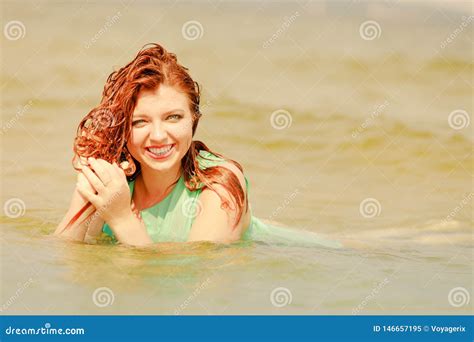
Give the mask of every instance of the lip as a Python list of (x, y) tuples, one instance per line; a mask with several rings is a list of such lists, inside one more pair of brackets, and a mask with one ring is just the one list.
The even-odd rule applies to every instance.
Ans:
[[(173, 153), (175, 146), (175, 144), (166, 144), (168, 145), (153, 146), (149, 146), (145, 148), (145, 154), (152, 159), (157, 160), (162, 160), (167, 158)], [(148, 150), (150, 148), (160, 148), (170, 146), (170, 145), (172, 146), (170, 150), (165, 154), (160, 156), (157, 156)]]
[(166, 147), (172, 145), (176, 145), (173, 143), (171, 144), (155, 145), (146, 146), (145, 148), (147, 149), (152, 148), (161, 148)]

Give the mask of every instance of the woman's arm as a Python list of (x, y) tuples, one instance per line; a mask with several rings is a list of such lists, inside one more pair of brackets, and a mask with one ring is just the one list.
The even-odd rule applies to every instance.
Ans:
[(114, 233), (118, 241), (124, 244), (136, 246), (145, 246), (153, 244), (153, 241), (149, 235), (143, 220), (139, 219), (131, 210), (119, 218), (115, 219), (109, 219), (107, 222)]
[[(59, 224), (54, 233), (55, 235), (66, 238), (79, 241), (84, 241), (87, 236), (94, 237), (100, 234), (104, 221), (97, 213), (95, 209), (92, 205), (84, 211), (81, 215), (70, 227), (66, 228), (66, 226), (71, 220), (88, 202), (83, 196), (81, 196), (76, 187), (74, 190), (69, 209), (62, 220)], [(77, 177), (79, 182), (81, 176)]]
[[(223, 186), (215, 185), (215, 191), (208, 188), (204, 189), (199, 196), (198, 201), (198, 205), (200, 209), (193, 223), (188, 239), (188, 241), (208, 241), (224, 243), (229, 243), (240, 240), (250, 223), (251, 214), (250, 209), (243, 213), (235, 227), (237, 216), (237, 210), (236, 206), (223, 208), (222, 205), (221, 197), (230, 203), (232, 203), (231, 197), (227, 191)], [(247, 198), (245, 178), (241, 171), (234, 165), (230, 163), (221, 164), (222, 167), (226, 167), (236, 175), (245, 193)]]
[(90, 187), (83, 183), (78, 185), (77, 189), (80, 195), (84, 197), (87, 201), (91, 202), (97, 213), (104, 221), (108, 223), (118, 241), (124, 244), (139, 246), (151, 245), (153, 242), (147, 231), (146, 227), (143, 221), (136, 217), (131, 208), (131, 196), (126, 177), (122, 169), (116, 164), (111, 164), (105, 160), (99, 159), (89, 158), (90, 167), (84, 166), (82, 171)]
[[(79, 192), (76, 186), (73, 195), (70, 207), (63, 219), (58, 226), (54, 234), (66, 238), (78, 241), (82, 241), (89, 242), (94, 240), (94, 238), (101, 234), (104, 221), (93, 205), (86, 209), (71, 227), (64, 229), (67, 224), (88, 202)], [(113, 231), (118, 241), (125, 244), (140, 246), (148, 245), (154, 243), (146, 232), (146, 228), (142, 220), (138, 219), (131, 211), (117, 219), (119, 220), (110, 219), (109, 225)]]

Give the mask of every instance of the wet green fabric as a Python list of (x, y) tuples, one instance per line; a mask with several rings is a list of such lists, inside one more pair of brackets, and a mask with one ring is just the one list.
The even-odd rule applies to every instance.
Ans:
[[(141, 211), (141, 216), (146, 226), (148, 233), (154, 242), (183, 242), (187, 241), (193, 222), (198, 205), (198, 198), (202, 190), (190, 191), (185, 185), (183, 176), (182, 175), (171, 192), (163, 200), (151, 207)], [(246, 240), (259, 241), (270, 244), (296, 245), (311, 246), (315, 245), (336, 248), (341, 247), (339, 242), (326, 239), (315, 233), (267, 224), (256, 217), (252, 216), (249, 226), (241, 240)], [(200, 168), (203, 169), (221, 164), (224, 160), (206, 151), (200, 151), (197, 158)], [(109, 236), (114, 237), (111, 228), (105, 223), (103, 227), (103, 232)], [(133, 196), (135, 181), (129, 182), (130, 192)], [(246, 177), (247, 195), (249, 191), (249, 183)]]

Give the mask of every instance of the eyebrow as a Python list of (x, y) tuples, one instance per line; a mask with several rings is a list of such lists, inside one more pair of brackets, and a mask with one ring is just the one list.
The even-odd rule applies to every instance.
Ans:
[[(183, 114), (185, 113), (185, 111), (181, 109), (174, 109), (165, 112), (161, 114), (161, 116), (165, 116), (174, 113), (178, 113), (176, 112)], [(147, 117), (150, 116), (144, 113), (135, 113), (134, 112), (133, 117)]]

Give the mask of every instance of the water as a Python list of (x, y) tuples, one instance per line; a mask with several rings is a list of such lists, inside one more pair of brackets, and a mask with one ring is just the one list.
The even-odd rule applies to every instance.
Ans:
[[(15, 197), (24, 203), (24, 216), (2, 211), (1, 310), (8, 314), (429, 314), (464, 314), (472, 312), (472, 256), (472, 123), (453, 130), (447, 117), (458, 109), (472, 115), (472, 20), (468, 2), (449, 5), (438, 3), (408, 5), (405, 1), (388, 1), (379, 3), (345, 2), (288, 4), (211, 2), (200, 6), (188, 3), (86, 5), (81, 3), (18, 5), (10, 1), (2, 4), (2, 22), (18, 20), (25, 24), (26, 35), (17, 41), (2, 37), (2, 133), (2, 204)], [(175, 53), (203, 86), (203, 113), (197, 138), (206, 142), (210, 147), (241, 162), (250, 181), (250, 197), (255, 216), (302, 229), (323, 233), (346, 243), (344, 250), (273, 246), (258, 243), (217, 246), (210, 244), (167, 244), (145, 249), (63, 242), (50, 235), (67, 209), (76, 178), (70, 164), (72, 140), (78, 122), (98, 101), (105, 78), (113, 69), (129, 61), (144, 43), (158, 41)], [(360, 23), (370, 19), (381, 25), (381, 36), (373, 40), (360, 39)], [(184, 40), (182, 25), (189, 20), (198, 20), (204, 28), (201, 39)], [(282, 109), (292, 124), (281, 130), (272, 127), (271, 114)], [(370, 198), (376, 199), (374, 218), (369, 206), (359, 206)], [(447, 38), (465, 22), (469, 25), (447, 43)]]

